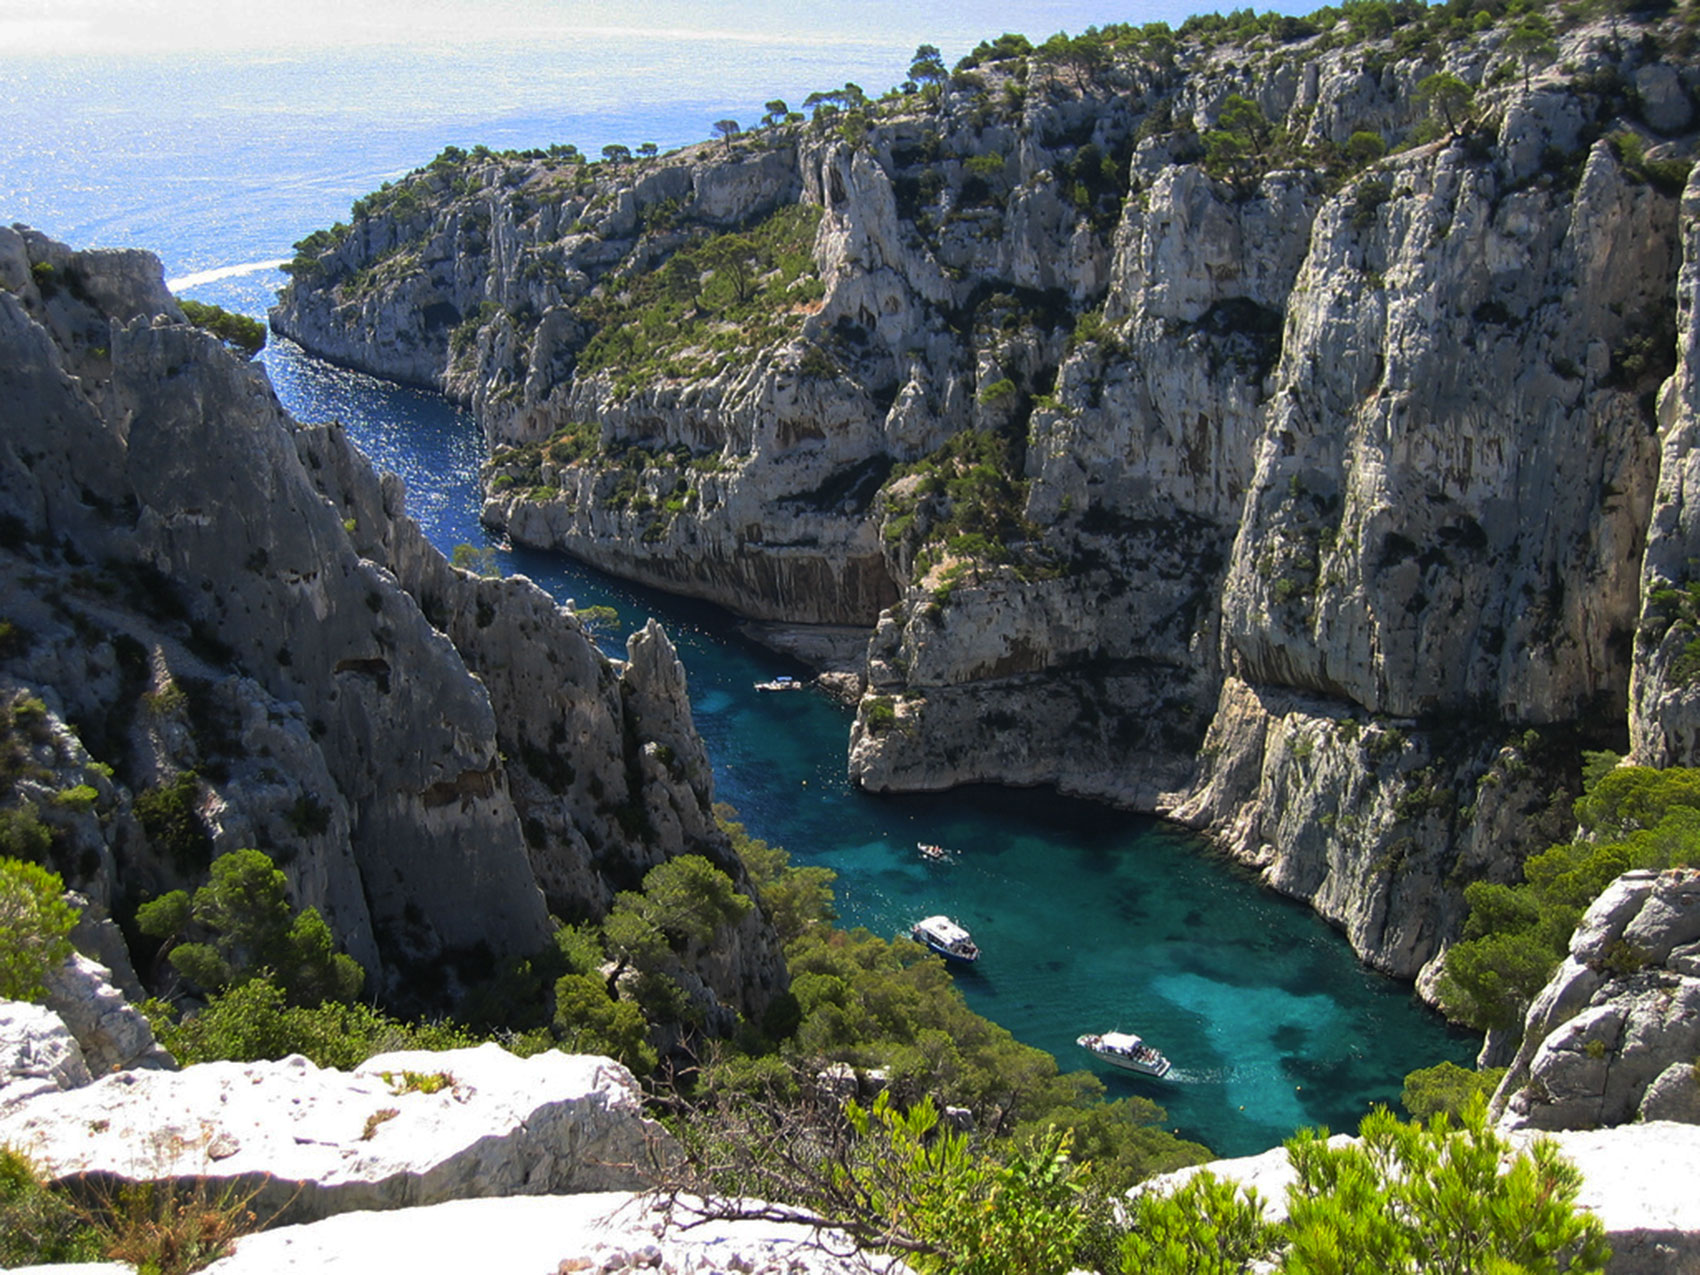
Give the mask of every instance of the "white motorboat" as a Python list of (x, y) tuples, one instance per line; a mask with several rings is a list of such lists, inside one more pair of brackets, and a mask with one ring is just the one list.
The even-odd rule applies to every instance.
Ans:
[(754, 689), (760, 692), (798, 691), (807, 689), (808, 683), (790, 676), (782, 675), (769, 681), (756, 683)]
[(1144, 1043), (1139, 1036), (1120, 1032), (1107, 1032), (1099, 1034), (1084, 1034), (1077, 1038), (1077, 1044), (1117, 1068), (1157, 1078), (1165, 1076), (1171, 1068), (1170, 1060), (1154, 1048)]
[(980, 952), (967, 931), (944, 915), (935, 915), (916, 922), (911, 928), (911, 938), (948, 961), (971, 963), (978, 960)]

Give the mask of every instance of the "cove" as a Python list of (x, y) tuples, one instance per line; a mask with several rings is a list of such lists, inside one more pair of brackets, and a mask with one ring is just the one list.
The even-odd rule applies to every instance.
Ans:
[[(619, 655), (625, 635), (652, 614), (665, 625), (688, 670), (693, 710), (714, 765), (717, 798), (735, 806), (751, 834), (785, 846), (797, 863), (835, 870), (840, 923), (893, 937), (922, 915), (945, 912), (971, 929), (985, 956), (956, 979), (973, 1008), (1056, 1057), (1065, 1070), (1092, 1067), (1116, 1097), (1138, 1093), (1163, 1105), (1171, 1127), (1229, 1157), (1264, 1150), (1305, 1124), (1350, 1132), (1373, 1103), (1395, 1105), (1405, 1072), (1445, 1060), (1467, 1065), (1477, 1044), (1419, 1003), (1409, 988), (1359, 966), (1344, 940), (1306, 908), (1270, 893), (1192, 834), (1156, 820), (1045, 792), (981, 788), (906, 797), (869, 797), (848, 784), (844, 762), (850, 713), (815, 693), (762, 695), (752, 685), (776, 674), (806, 671), (740, 637), (733, 618), (719, 609), (625, 584), (559, 555), (524, 550), (499, 554), (505, 571), (527, 575), (559, 599), (616, 607), (621, 623), (606, 645)], [(284, 405), (302, 421), (339, 419), (375, 464), (404, 478), (410, 512), (446, 554), (458, 543), (484, 544), (476, 479), (483, 443), (471, 418), (434, 394), (401, 388), (322, 363), (280, 340), (263, 355)], [(1092, 1063), (1073, 1041), (1082, 1032), (1110, 1029), (1139, 1032), (1170, 1056), (1175, 1069), (1164, 1082), (1128, 1077)], [(950, 863), (927, 863), (914, 848), (924, 840), (955, 851)]]

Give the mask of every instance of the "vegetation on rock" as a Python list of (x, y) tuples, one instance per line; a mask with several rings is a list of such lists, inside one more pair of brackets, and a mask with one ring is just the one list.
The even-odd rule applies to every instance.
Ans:
[(63, 900), (64, 883), (58, 875), (34, 863), (0, 857), (0, 999), (36, 1001), (42, 997), (46, 972), (64, 960), (71, 950), (69, 935), (79, 913)]
[(263, 324), (246, 316), (228, 311), (219, 306), (187, 299), (179, 299), (179, 305), (189, 322), (210, 332), (248, 358), (253, 358), (265, 346), (267, 331)]
[(217, 992), (261, 978), (276, 982), (293, 1005), (312, 1007), (327, 1001), (348, 1001), (357, 994), (365, 975), (352, 959), (335, 951), (333, 935), (316, 908), (292, 909), (288, 900), (286, 877), (261, 850), (246, 849), (227, 854), (212, 862), (210, 882), (190, 894), (175, 890), (141, 906), (136, 921), (143, 933), (168, 943), (170, 963), (201, 990)]
[(1611, 766), (1612, 758), (1603, 756), (1584, 794), (1574, 805), (1580, 833), (1574, 841), (1553, 846), (1526, 861), (1521, 885), (1475, 882), (1464, 891), (1470, 910), (1462, 940), (1448, 952), (1438, 989), (1447, 1014), (1480, 1029), (1517, 1029), (1529, 1004), (1564, 957), (1577, 921), (1608, 884), (1628, 870), (1700, 865), (1700, 770), (1678, 767), (1662, 770), (1636, 766)]

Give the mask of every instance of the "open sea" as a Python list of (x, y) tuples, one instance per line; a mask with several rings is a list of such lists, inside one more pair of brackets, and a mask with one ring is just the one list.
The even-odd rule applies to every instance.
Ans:
[[(755, 122), (773, 97), (799, 105), (808, 92), (854, 81), (873, 94), (901, 81), (916, 44), (936, 43), (951, 63), (980, 39), (1013, 29), (1035, 38), (1113, 21), (1181, 20), (1174, 6), (970, 0), (947, 8), (894, 2), (558, 4), (516, 0), (477, 10), (503, 19), (479, 25), (451, 0), (428, 6), (402, 44), (389, 31), (282, 23), (297, 6), (276, 3), (265, 39), (204, 32), (196, 51), (75, 52), (94, 38), (62, 24), (21, 28), (0, 10), (0, 223), (27, 222), (75, 246), (141, 246), (158, 253), (177, 292), (263, 318), (296, 239), (347, 215), (350, 202), (454, 145), (521, 149), (571, 141), (593, 156), (606, 142), (671, 147), (708, 138), (715, 119)], [(727, 613), (623, 584), (556, 555), (519, 551), (502, 558), (564, 599), (616, 606), (625, 632), (655, 614), (667, 627), (688, 667), (695, 717), (715, 763), (718, 797), (735, 805), (752, 833), (837, 872), (840, 919), (891, 936), (922, 915), (944, 911), (971, 929), (985, 956), (958, 980), (972, 1006), (1073, 1069), (1090, 1061), (1072, 1042), (1081, 1031), (1119, 1029), (1142, 1033), (1175, 1061), (1161, 1083), (1099, 1069), (1113, 1096), (1138, 1093), (1164, 1105), (1170, 1126), (1228, 1156), (1267, 1149), (1304, 1124), (1351, 1130), (1370, 1104), (1396, 1102), (1404, 1072), (1446, 1059), (1466, 1064), (1477, 1042), (1448, 1028), (1404, 987), (1359, 967), (1342, 938), (1304, 908), (1270, 894), (1181, 829), (1052, 794), (983, 789), (897, 799), (862, 796), (844, 778), (849, 713), (816, 695), (756, 695), (754, 681), (801, 670), (741, 639)], [(376, 463), (407, 480), (410, 510), (440, 547), (482, 542), (475, 477), (483, 443), (469, 418), (439, 398), (331, 367), (278, 340), (263, 355), (283, 403), (301, 419), (340, 418)], [(950, 864), (925, 863), (914, 850), (920, 840), (958, 850)]]

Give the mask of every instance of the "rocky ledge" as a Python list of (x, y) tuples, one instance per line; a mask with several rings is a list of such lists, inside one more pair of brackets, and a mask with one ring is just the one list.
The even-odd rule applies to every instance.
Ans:
[(523, 1060), (489, 1043), (474, 1049), (439, 1052), (407, 1051), (376, 1056), (349, 1073), (320, 1068), (298, 1056), (275, 1062), (201, 1064), (175, 1072), (127, 1070), (57, 1093), (39, 1095), (0, 1115), (0, 1143), (26, 1152), (50, 1182), (168, 1182), (185, 1192), (203, 1184), (216, 1194), (230, 1187), (252, 1195), (255, 1215), (282, 1223), (309, 1221), (348, 1211), (394, 1209), (475, 1197), (645, 1189), (677, 1150), (663, 1129), (642, 1115), (642, 1092), (628, 1070), (609, 1059), (548, 1051)]
[[(407, 1051), (376, 1056), (350, 1072), (322, 1069), (299, 1057), (260, 1063), (211, 1063), (168, 1072), (132, 1066), (91, 1081), (76, 1040), (52, 1010), (0, 1001), (0, 1144), (26, 1153), (45, 1180), (109, 1191), (122, 1182), (166, 1184), (184, 1194), (242, 1198), (264, 1230), (238, 1240), (233, 1253), (207, 1268), (223, 1275), (394, 1270), (457, 1275), (472, 1269), (499, 1275), (634, 1271), (850, 1275), (871, 1270), (908, 1275), (902, 1263), (858, 1252), (842, 1237), (804, 1226), (757, 1220), (717, 1221), (701, 1201), (656, 1193), (680, 1153), (670, 1134), (643, 1113), (641, 1090), (629, 1071), (609, 1058), (546, 1052), (523, 1060), (494, 1045), (442, 1052)], [(46, 1269), (130, 1273), (128, 1265)]]

